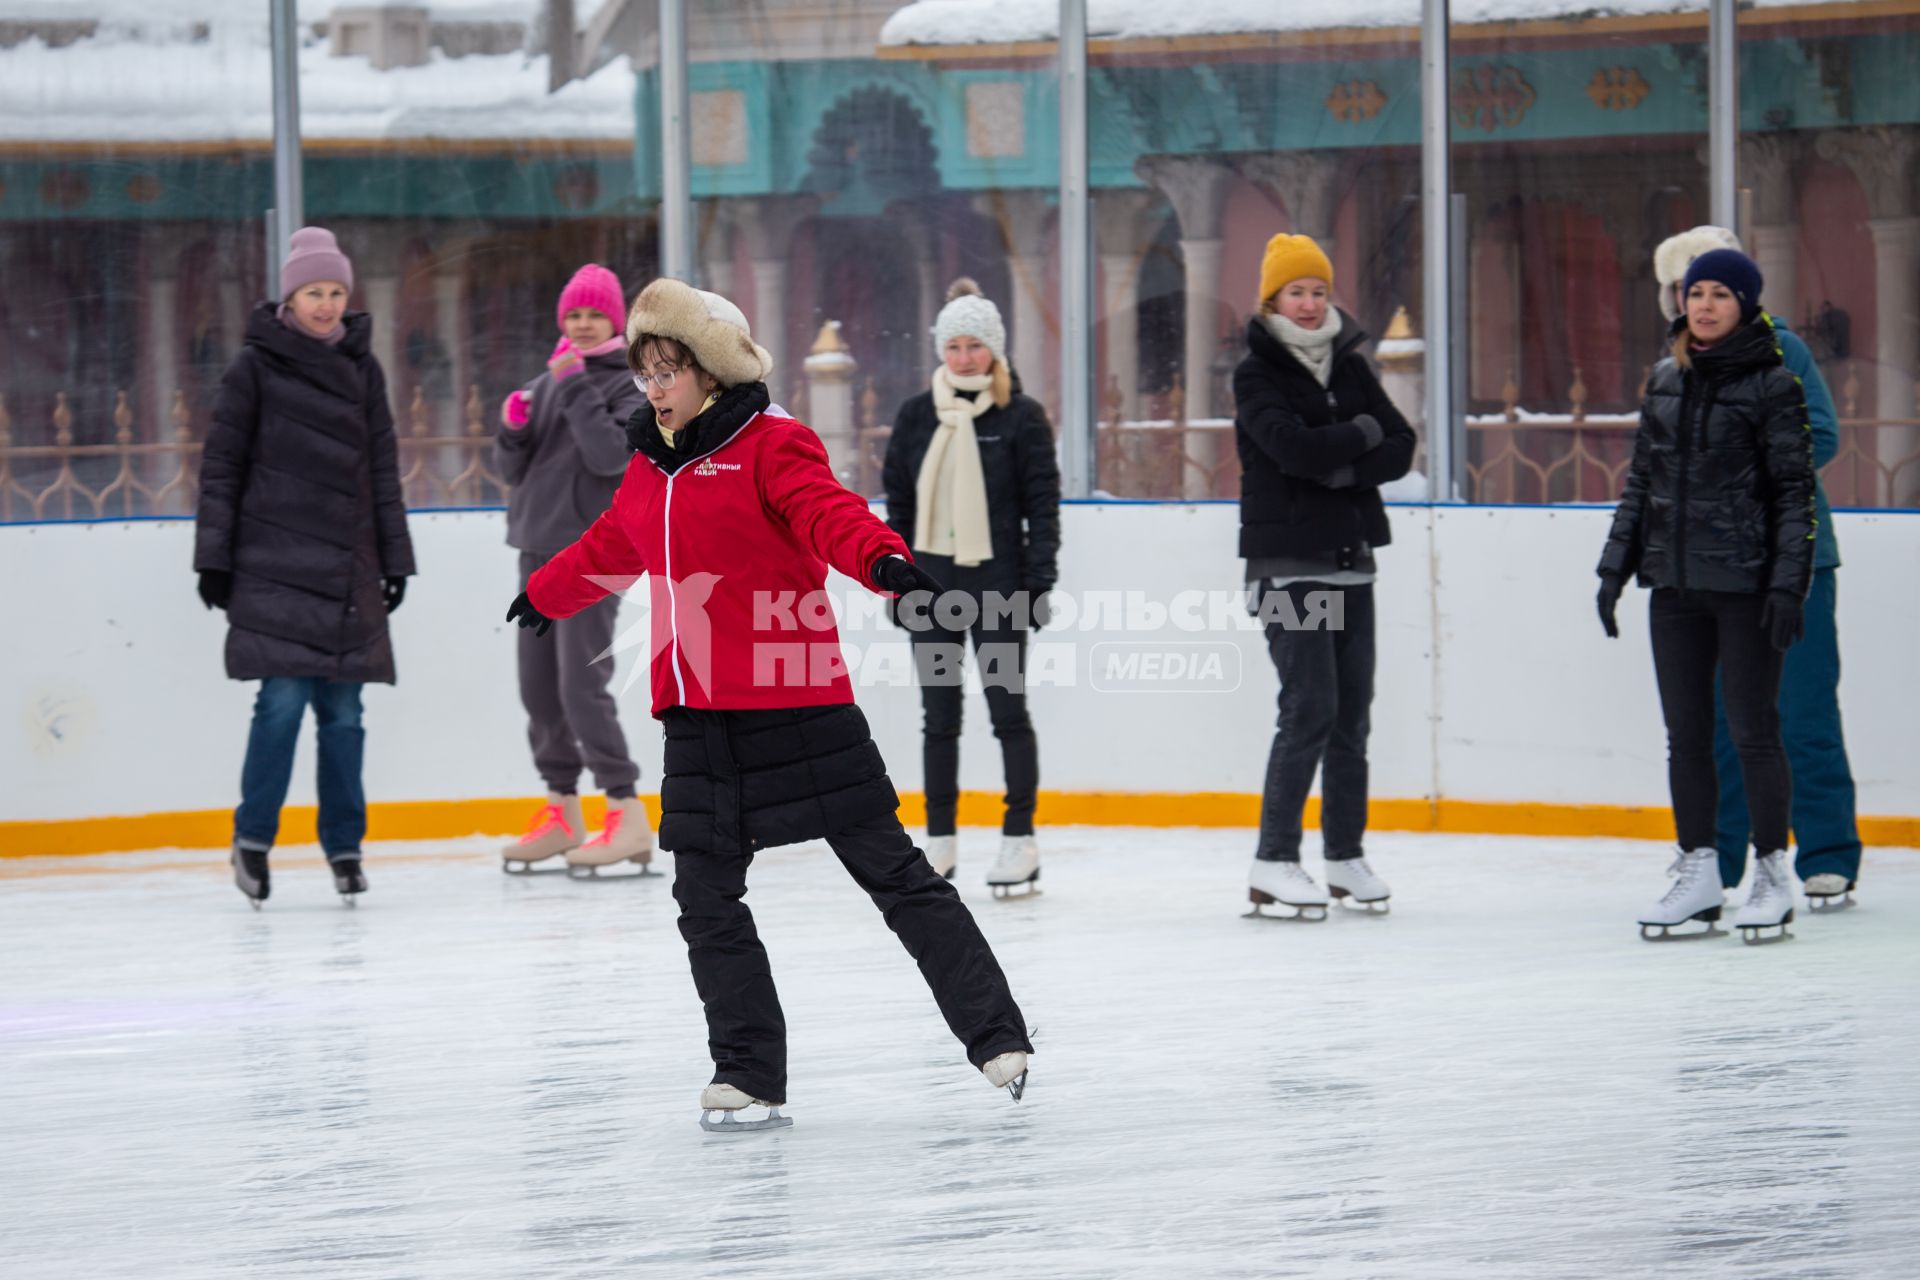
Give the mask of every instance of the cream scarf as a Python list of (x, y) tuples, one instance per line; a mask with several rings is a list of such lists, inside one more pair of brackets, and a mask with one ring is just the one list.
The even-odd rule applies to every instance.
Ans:
[(1271, 333), (1324, 387), (1328, 385), (1333, 361), (1333, 344), (1343, 328), (1339, 310), (1329, 308), (1318, 330), (1307, 330), (1277, 313), (1267, 314), (1264, 318)]
[[(936, 428), (916, 480), (916, 519), (913, 551), (952, 556), (957, 565), (974, 566), (992, 558), (989, 507), (974, 421), (994, 407), (990, 391), (992, 375), (952, 376), (944, 365), (935, 370), (932, 381), (933, 403), (940, 425)], [(959, 396), (959, 391), (975, 392), (972, 401)]]

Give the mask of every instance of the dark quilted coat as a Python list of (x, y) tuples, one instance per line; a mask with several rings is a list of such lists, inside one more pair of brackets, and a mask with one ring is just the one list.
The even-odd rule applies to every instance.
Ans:
[[(1275, 336), (1259, 316), (1249, 321), (1249, 354), (1238, 364), (1233, 379), (1236, 445), (1242, 468), (1240, 553), (1241, 557), (1331, 557), (1347, 568), (1361, 543), (1376, 548), (1390, 543), (1391, 532), (1378, 486), (1407, 475), (1415, 451), (1416, 435), (1385, 392), (1360, 348), (1368, 337), (1345, 311), (1326, 387)], [(1385, 436), (1369, 451), (1363, 430), (1354, 420), (1364, 413), (1376, 418)], [(1333, 488), (1325, 482), (1343, 466), (1353, 469), (1352, 483)]]
[(262, 303), (250, 318), (244, 345), (224, 374), (202, 457), (194, 568), (233, 573), (226, 657), (227, 674), (238, 681), (282, 676), (393, 683), (395, 667), (382, 591), (382, 577), (412, 575), (415, 569), (399, 478), (395, 437), (383, 372), (369, 350), (370, 317), (348, 312), (345, 338), (334, 347), (292, 331), (275, 318), (276, 304)]
[(1669, 356), (1651, 374), (1624, 489), (1598, 569), (1601, 574), (1637, 575), (1642, 586), (1741, 593), (1781, 590), (1804, 596), (1810, 587), (1815, 541), (1813, 435), (1800, 383), (1786, 368), (1769, 319), (1764, 313), (1716, 346), (1691, 355), (1691, 369), (1683, 369)]
[(899, 802), (863, 713), (852, 704), (765, 710), (722, 710), (671, 708), (661, 715), (665, 735), (660, 846), (676, 852), (747, 852), (819, 838), (896, 809)]

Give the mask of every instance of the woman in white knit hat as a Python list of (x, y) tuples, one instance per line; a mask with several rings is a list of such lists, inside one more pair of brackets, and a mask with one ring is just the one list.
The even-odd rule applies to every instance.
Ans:
[(751, 859), (761, 849), (824, 838), (915, 959), (949, 1027), (988, 1079), (1019, 1096), (1032, 1046), (1004, 975), (977, 924), (951, 885), (935, 874), (896, 818), (898, 799), (853, 693), (835, 627), (794, 602), (821, 599), (829, 566), (883, 593), (939, 592), (942, 585), (907, 558), (907, 546), (834, 476), (817, 434), (771, 407), (765, 382), (771, 363), (736, 306), (719, 296), (664, 278), (644, 289), (627, 319), (628, 364), (647, 400), (627, 424), (634, 456), (608, 510), (580, 538), (533, 573), (507, 616), (539, 634), (647, 573), (651, 597), (653, 707), (666, 735), (658, 844), (675, 852), (674, 890), (697, 991), (705, 1007), (715, 1074), (702, 1096), (704, 1126), (724, 1131), (742, 1128), (734, 1113), (756, 1106), (770, 1109), (754, 1127), (780, 1126), (787, 1081), (786, 1028), (766, 955), (743, 897)]
[(1028, 712), (1024, 681), (1027, 634), (1046, 623), (1045, 595), (1057, 580), (1060, 484), (1053, 434), (1041, 404), (1022, 393), (1006, 358), (1006, 330), (1000, 313), (971, 280), (956, 280), (934, 327), (940, 361), (929, 389), (904, 403), (897, 414), (883, 467), (890, 525), (912, 547), (916, 560), (965, 599), (948, 598), (940, 611), (908, 609), (898, 619), (910, 632), (922, 691), (928, 858), (936, 870), (950, 878), (955, 868), (959, 756), (967, 634), (971, 634), (981, 666), (991, 724), (1001, 747), (1006, 792), (1000, 852), (986, 879), (998, 895), (1039, 880), (1039, 853), (1033, 832), (1038, 780), (1038, 745)]

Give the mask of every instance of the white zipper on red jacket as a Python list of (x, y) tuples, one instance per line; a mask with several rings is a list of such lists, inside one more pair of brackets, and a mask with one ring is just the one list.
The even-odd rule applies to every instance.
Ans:
[(670, 660), (675, 682), (678, 705), (687, 706), (678, 640), (676, 580), (673, 575), (671, 544), (671, 505), (675, 479), (690, 467), (716, 454), (741, 437), (762, 414), (757, 412), (726, 440), (707, 453), (688, 459), (670, 473), (653, 458), (647, 458), (666, 476), (666, 490), (663, 505), (663, 545), (669, 597)]

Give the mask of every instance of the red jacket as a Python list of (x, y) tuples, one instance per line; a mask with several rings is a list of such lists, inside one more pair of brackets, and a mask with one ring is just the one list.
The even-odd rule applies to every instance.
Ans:
[[(551, 618), (566, 618), (650, 574), (653, 714), (672, 708), (770, 709), (850, 703), (854, 700), (831, 610), (806, 608), (808, 598), (821, 602), (829, 564), (869, 588), (873, 563), (889, 554), (911, 558), (906, 543), (833, 475), (822, 443), (811, 429), (793, 419), (746, 411), (765, 404), (765, 391), (754, 386), (758, 399), (730, 394), (711, 410), (693, 454), (676, 456), (660, 442), (649, 413), (638, 414), (629, 432), (638, 446), (610, 507), (577, 541), (532, 575), (527, 592), (534, 607)], [(726, 410), (738, 406), (744, 421), (729, 430)]]

